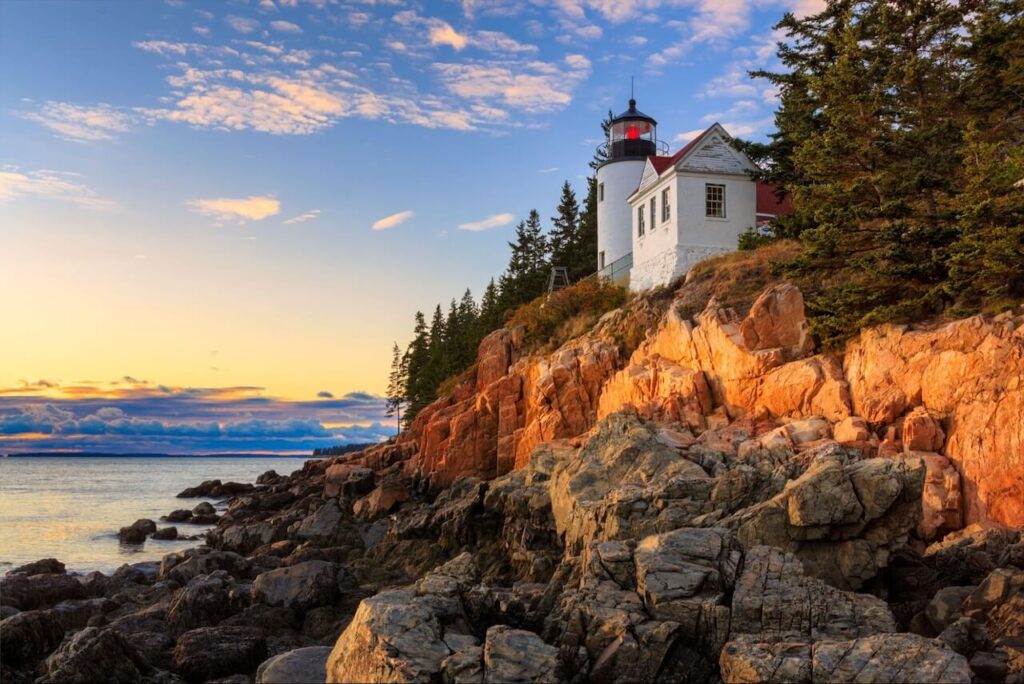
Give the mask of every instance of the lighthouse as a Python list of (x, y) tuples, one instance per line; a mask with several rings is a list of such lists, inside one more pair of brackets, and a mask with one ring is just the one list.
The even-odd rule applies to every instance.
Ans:
[(637, 110), (635, 99), (630, 99), (628, 109), (611, 120), (606, 141), (602, 146), (607, 158), (597, 169), (597, 231), (598, 243), (597, 268), (600, 273), (617, 281), (624, 281), (628, 276), (632, 263), (632, 230), (631, 207), (626, 199), (637, 190), (648, 157), (657, 155), (660, 147), (656, 134), (657, 120)]

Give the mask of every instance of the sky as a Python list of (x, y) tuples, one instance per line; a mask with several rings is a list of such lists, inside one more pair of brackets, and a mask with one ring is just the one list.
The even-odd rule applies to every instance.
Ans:
[(316, 446), (381, 439), (395, 432), (382, 404), (393, 343), (407, 344), (415, 312), (482, 288), (505, 267), (513, 226), (534, 207), (550, 217), (565, 179), (582, 193), (604, 114), (625, 110), (633, 78), (638, 107), (659, 120), (658, 136), (674, 149), (716, 120), (734, 135), (758, 139), (770, 132), (777, 95), (766, 82), (749, 79), (748, 70), (776, 65), (774, 23), (788, 10), (802, 15), (819, 9), (820, 0), (434, 0), (429, 2), (297, 0), (14, 1), (0, 5), (0, 453), (60, 449), (119, 452), (306, 452)]

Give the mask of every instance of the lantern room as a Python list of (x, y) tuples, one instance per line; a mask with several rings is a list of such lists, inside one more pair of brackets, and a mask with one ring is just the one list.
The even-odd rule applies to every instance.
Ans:
[(656, 120), (637, 110), (635, 99), (629, 99), (629, 110), (613, 118), (608, 133), (608, 161), (616, 161), (626, 159), (645, 159), (649, 156), (657, 154)]

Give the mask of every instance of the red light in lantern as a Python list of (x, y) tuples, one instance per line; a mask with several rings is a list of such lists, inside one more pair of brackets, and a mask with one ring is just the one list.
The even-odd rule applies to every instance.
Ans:
[(625, 138), (629, 140), (634, 140), (639, 139), (640, 135), (639, 129), (636, 126), (632, 126), (627, 129)]

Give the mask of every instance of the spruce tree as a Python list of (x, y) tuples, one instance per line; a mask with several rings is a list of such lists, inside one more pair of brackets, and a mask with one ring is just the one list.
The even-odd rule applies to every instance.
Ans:
[(515, 242), (508, 243), (511, 250), (509, 265), (500, 280), (501, 306), (505, 309), (511, 309), (528, 302), (542, 294), (546, 288), (549, 271), (549, 261), (548, 242), (542, 231), (539, 213), (533, 208), (526, 220), (519, 223), (515, 230)]
[(564, 267), (568, 269), (571, 277), (576, 265), (579, 249), (579, 206), (575, 193), (568, 181), (564, 181), (562, 188), (559, 203), (556, 209), (556, 215), (551, 218), (552, 228), (548, 236), (550, 248), (550, 262), (552, 267)]
[(386, 415), (396, 417), (396, 426), (401, 427), (402, 415), (402, 409), (406, 402), (406, 392), (408, 381), (408, 356), (402, 353), (396, 341), (393, 346), (392, 361), (386, 399)]
[(579, 218), (579, 225), (577, 233), (577, 241), (570, 276), (573, 280), (578, 280), (594, 273), (597, 269), (597, 183), (596, 176), (587, 177), (587, 192)]
[(491, 278), (482, 295), (477, 326), (477, 338), (481, 339), (489, 333), (499, 328), (504, 321), (504, 310), (501, 303), (500, 293), (494, 279)]
[(406, 375), (406, 384), (405, 395), (408, 407), (406, 411), (404, 422), (407, 427), (423, 407), (430, 403), (433, 398), (433, 388), (429, 387), (429, 380), (427, 376), (428, 367), (430, 362), (430, 334), (422, 312), (417, 311), (415, 315), (415, 323), (412, 340), (407, 350), (405, 359)]

